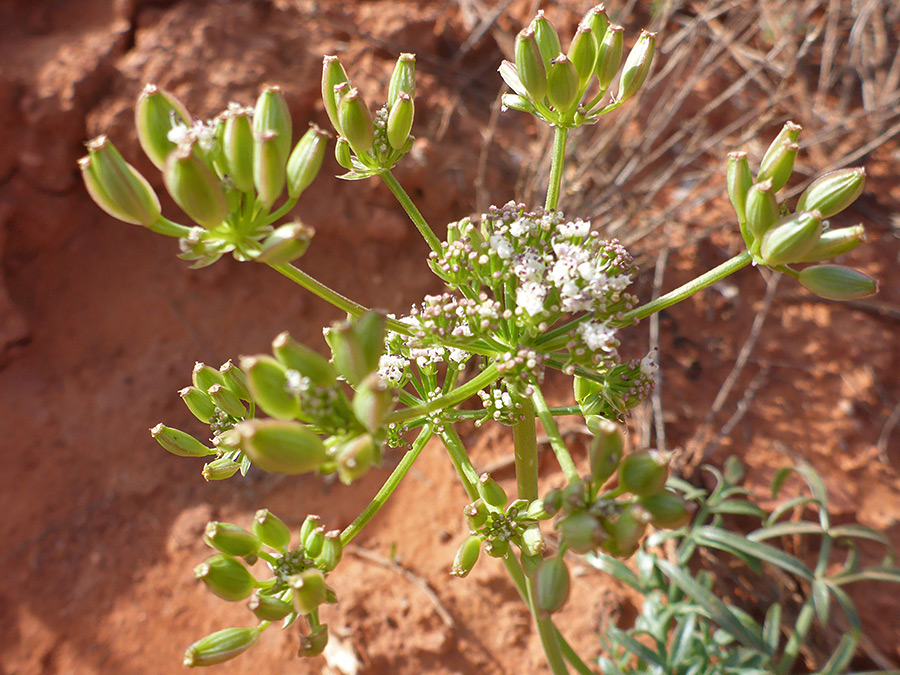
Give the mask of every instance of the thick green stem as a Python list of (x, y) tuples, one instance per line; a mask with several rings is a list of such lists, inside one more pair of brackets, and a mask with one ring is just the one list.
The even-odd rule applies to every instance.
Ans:
[(189, 235), (192, 228), (180, 224), (170, 220), (160, 215), (156, 222), (146, 227), (150, 230), (161, 235), (183, 238)]
[(419, 231), (433, 252), (440, 253), (441, 248), (440, 241), (406, 192), (399, 183), (389, 171), (382, 171), (379, 175), (397, 199)]
[(578, 482), (580, 478), (578, 471), (555, 422), (551, 410), (547, 405), (540, 388), (534, 383), (532, 397), (532, 401), (550, 442), (552, 449), (563, 472), (570, 483)]
[(478, 475), (468, 456), (461, 438), (458, 433), (452, 425), (447, 424), (439, 434), (441, 439), (470, 499), (475, 502), (479, 496), (476, 486)]
[[(527, 583), (527, 579), (517, 558), (511, 553), (504, 556), (503, 561), (510, 576), (523, 602), (527, 605), (529, 605)], [(561, 634), (558, 629), (554, 625), (554, 629), (563, 655), (580, 675), (595, 675), (593, 671), (587, 666)]]
[(559, 640), (559, 635), (549, 616), (542, 616), (538, 614), (535, 617), (535, 621), (545, 654), (549, 666), (553, 675), (568, 675), (568, 669), (563, 658)]
[(536, 435), (534, 420), (535, 414), (533, 405), (530, 399), (522, 398), (521, 405), (520, 418), (513, 427), (514, 443), (514, 453), (518, 498), (531, 501), (538, 498), (537, 448)]
[(266, 216), (264, 224), (269, 225), (274, 223), (288, 213), (297, 203), (297, 198), (289, 198), (280, 208)]
[[(357, 317), (361, 316), (370, 310), (366, 307), (342, 295), (291, 264), (284, 264), (270, 265), (273, 269), (322, 299), (352, 316)], [(396, 320), (387, 319), (387, 327), (392, 331), (406, 335), (411, 335), (410, 327)]]
[(554, 127), (554, 140), (552, 154), (551, 169), (547, 194), (545, 204), (545, 210), (550, 211), (555, 211), (558, 207), (562, 174), (564, 164), (567, 135), (568, 129), (560, 125)]
[(749, 252), (744, 251), (706, 273), (653, 301), (627, 312), (612, 324), (618, 327), (627, 326), (675, 304), (708, 287), (750, 264), (751, 258)]
[(423, 449), (433, 435), (431, 428), (426, 426), (419, 434), (412, 445), (372, 500), (360, 514), (341, 534), (341, 544), (346, 546), (376, 514), (395, 490)]
[(422, 405), (397, 411), (388, 416), (385, 423), (396, 423), (422, 416), (441, 409), (454, 407), (497, 379), (500, 375), (495, 365), (491, 365), (475, 377), (449, 393), (438, 397)]

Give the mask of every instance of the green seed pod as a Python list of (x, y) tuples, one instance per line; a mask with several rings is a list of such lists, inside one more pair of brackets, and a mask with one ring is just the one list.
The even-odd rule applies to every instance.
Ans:
[(370, 433), (375, 433), (381, 428), (385, 419), (395, 407), (396, 401), (396, 395), (394, 389), (375, 371), (369, 375), (357, 389), (352, 402), (352, 409), (357, 418)]
[(302, 192), (311, 184), (319, 172), (325, 155), (329, 134), (316, 125), (311, 123), (310, 127), (297, 143), (288, 160), (286, 170), (288, 193), (291, 199), (297, 199)]
[(528, 27), (518, 33), (515, 43), (515, 62), (518, 78), (531, 100), (538, 102), (542, 101), (546, 95), (547, 85), (547, 74), (542, 55), (533, 28)]
[(180, 208), (193, 220), (206, 229), (211, 229), (220, 225), (229, 213), (224, 191), (220, 182), (207, 165), (195, 150), (196, 142), (191, 142), (180, 145), (169, 154), (163, 173), (164, 182), (168, 191)]
[(307, 635), (301, 635), (298, 656), (305, 657), (313, 657), (322, 654), (328, 642), (328, 626), (325, 624), (321, 624), (316, 627)]
[(356, 88), (350, 88), (340, 100), (338, 107), (338, 117), (343, 135), (347, 140), (354, 152), (358, 155), (363, 155), (371, 149), (374, 138), (374, 124), (370, 111)]
[(478, 483), (476, 483), (476, 487), (481, 497), (486, 504), (500, 510), (504, 509), (508, 503), (508, 498), (502, 487), (487, 473), (482, 473), (479, 477)]
[(240, 434), (236, 432), (232, 428), (219, 432), (213, 439), (213, 443), (217, 450), (222, 451), (239, 450), (240, 442)]
[(799, 274), (799, 282), (809, 291), (823, 298), (839, 301), (858, 300), (875, 294), (878, 290), (878, 285), (876, 281), (859, 271), (839, 265), (815, 265), (804, 269)]
[(651, 516), (651, 524), (655, 527), (663, 529), (677, 529), (690, 522), (691, 516), (687, 502), (680, 496), (668, 490), (664, 490), (656, 494), (640, 498), (639, 503)]
[(574, 66), (578, 76), (578, 84), (579, 90), (583, 90), (594, 73), (597, 53), (596, 42), (589, 26), (580, 25), (576, 31), (568, 51), (568, 57)]
[(320, 552), (315, 556), (315, 563), (317, 567), (325, 572), (329, 572), (336, 568), (342, 557), (342, 551), (341, 534), (340, 530), (333, 530), (325, 533)]
[(400, 92), (399, 96), (390, 109), (387, 124), (387, 136), (390, 146), (395, 150), (401, 151), (406, 145), (412, 128), (414, 117), (414, 106), (412, 98), (404, 92)]
[(202, 457), (214, 454), (216, 451), (208, 447), (187, 433), (174, 428), (168, 427), (160, 423), (150, 429), (151, 435), (163, 448), (172, 454), (182, 457)]
[(228, 359), (219, 369), (220, 374), (224, 385), (242, 400), (247, 401), (251, 400), (249, 391), (246, 385), (246, 380), (243, 372)]
[(318, 556), (321, 552), (324, 544), (326, 531), (324, 527), (318, 526), (311, 530), (303, 540), (304, 551), (307, 557), (314, 558)]
[(330, 55), (324, 57), (323, 62), (322, 89), (322, 96), (325, 110), (334, 128), (340, 136), (342, 133), (337, 112), (337, 99), (335, 95), (335, 87), (340, 84), (349, 82), (347, 76), (337, 56)]
[(644, 450), (628, 454), (619, 465), (619, 483), (627, 491), (637, 496), (646, 496), (657, 493), (664, 489), (669, 471), (666, 456), (654, 450)]
[(483, 500), (480, 498), (475, 501), (465, 506), (463, 510), (468, 526), (471, 532), (475, 532), (481, 529), (487, 523), (489, 511)]
[(656, 33), (643, 30), (626, 58), (620, 79), (618, 93), (616, 97), (617, 101), (623, 101), (633, 96), (644, 83), (652, 65), (655, 48)]
[(610, 536), (603, 544), (604, 549), (612, 555), (623, 558), (631, 556), (638, 548), (650, 518), (650, 514), (640, 506), (631, 505), (627, 507), (616, 517), (605, 522), (606, 529)]
[(311, 514), (304, 519), (304, 521), (301, 526), (299, 534), (299, 542), (304, 546), (307, 539), (316, 529), (320, 527), (320, 523), (321, 519), (319, 515)]
[(339, 444), (333, 450), (335, 459), (337, 463), (337, 471), (340, 481), (346, 485), (366, 474), (374, 466), (380, 464), (382, 457), (382, 445), (369, 434), (364, 434)]
[(260, 539), (250, 532), (234, 524), (211, 521), (205, 527), (203, 540), (207, 545), (231, 556), (240, 557), (255, 555), (259, 552), (261, 544)]
[(209, 424), (216, 414), (216, 405), (208, 394), (195, 387), (188, 387), (181, 389), (178, 393), (187, 407), (196, 418), (205, 424)]
[(270, 208), (283, 192), (286, 182), (286, 155), (282, 155), (281, 143), (277, 132), (273, 130), (262, 130), (254, 135), (255, 145), (253, 159), (253, 171), (254, 183), (259, 201), (265, 209)]
[(327, 593), (324, 575), (321, 570), (314, 568), (309, 568), (298, 574), (288, 576), (288, 584), (293, 590), (293, 602), (295, 610), (302, 615), (307, 615), (315, 612), (317, 608), (327, 600)]
[(335, 147), (335, 158), (338, 164), (343, 168), (349, 170), (353, 170), (353, 166), (351, 149), (349, 144), (344, 137), (340, 137), (336, 140)]
[(556, 556), (542, 561), (536, 572), (534, 584), (534, 597), (535, 609), (544, 614), (550, 614), (557, 611), (563, 607), (569, 597), (571, 581), (566, 564), (561, 556)]
[(199, 361), (194, 364), (192, 371), (192, 382), (195, 387), (205, 392), (211, 387), (216, 384), (224, 384), (225, 382), (221, 373), (215, 369)]
[(543, 500), (543, 509), (548, 515), (552, 516), (559, 512), (563, 506), (564, 496), (563, 490), (557, 488), (550, 491)]
[(596, 549), (605, 539), (605, 535), (596, 517), (583, 510), (578, 510), (568, 514), (555, 523), (554, 528), (559, 531), (563, 540), (570, 549), (578, 553), (586, 553)]
[(601, 418), (597, 423), (596, 431), (592, 429), (594, 435), (589, 451), (589, 457), (591, 472), (591, 479), (595, 487), (600, 487), (615, 471), (622, 457), (624, 449), (624, 438), (620, 425), (608, 420)]
[(501, 111), (504, 112), (509, 109), (532, 114), (536, 112), (535, 106), (527, 99), (515, 94), (506, 93), (501, 96)]
[(215, 384), (208, 390), (208, 394), (215, 406), (234, 418), (241, 419), (245, 418), (248, 414), (247, 409), (235, 393), (223, 385)]
[(251, 647), (257, 642), (260, 632), (259, 628), (239, 628), (235, 627), (217, 631), (205, 637), (188, 647), (185, 653), (183, 664), (188, 667), (207, 666), (213, 665), (227, 661), (236, 657)]
[(149, 83), (139, 96), (135, 110), (135, 121), (138, 139), (143, 151), (157, 169), (162, 169), (169, 154), (177, 145), (167, 138), (174, 125), (191, 126), (192, 122), (190, 114), (182, 103), (172, 94)]
[(194, 569), (194, 576), (204, 582), (211, 592), (227, 601), (239, 601), (247, 598), (252, 592), (256, 584), (255, 580), (251, 574), (241, 562), (232, 556), (224, 554), (217, 554), (210, 557)]
[(552, 517), (558, 510), (551, 513), (546, 508), (546, 499), (536, 499), (530, 503), (524, 512), (524, 520), (535, 520), (539, 521), (546, 520)]
[(606, 90), (614, 78), (621, 64), (624, 47), (624, 28), (616, 24), (609, 25), (598, 50), (596, 66), (596, 73), (601, 89)]
[(510, 544), (508, 540), (504, 539), (487, 539), (484, 543), (484, 550), (487, 555), (496, 558), (502, 558), (507, 555), (510, 549)]
[(328, 458), (324, 444), (320, 437), (298, 422), (277, 420), (248, 420), (235, 425), (241, 436), (241, 448), (256, 466), (267, 472), (291, 475), (306, 473), (317, 470)]
[(290, 543), (290, 531), (287, 525), (279, 518), (272, 513), (267, 509), (261, 509), (256, 511), (252, 525), (253, 534), (261, 540), (266, 545), (276, 550), (283, 551), (287, 549)]
[(299, 221), (294, 221), (277, 227), (261, 244), (261, 249), (255, 260), (259, 262), (274, 265), (280, 265), (294, 262), (304, 255), (308, 249), (315, 231), (313, 228)]
[(824, 231), (813, 247), (798, 262), (810, 263), (828, 260), (854, 249), (861, 242), (865, 240), (865, 231), (862, 225)]
[[(274, 132), (275, 144), (279, 152), (278, 157), (283, 168), (291, 149), (292, 133), (292, 123), (290, 111), (282, 90), (276, 86), (265, 86), (257, 101), (253, 116), (253, 127), (254, 137), (258, 142), (259, 137), (270, 132)], [(259, 152), (258, 144), (255, 151)]]
[(452, 575), (462, 578), (468, 575), (474, 567), (479, 557), (483, 538), (479, 535), (470, 535), (463, 543), (458, 550), (455, 557), (451, 572)]
[(865, 168), (859, 167), (841, 169), (824, 174), (813, 181), (802, 194), (798, 202), (796, 211), (818, 210), (824, 218), (829, 218), (841, 212), (851, 205), (859, 196), (863, 190), (865, 182)]
[(800, 146), (796, 143), (785, 141), (777, 149), (777, 151), (768, 156), (769, 162), (761, 166), (757, 179), (759, 181), (771, 179), (773, 183), (773, 192), (776, 192), (786, 185), (792, 173), (795, 159)]
[(549, 69), (549, 65), (551, 61), (561, 54), (561, 45), (560, 40), (556, 31), (552, 24), (545, 18), (543, 10), (539, 10), (532, 22), (531, 27), (534, 31), (545, 68)]
[(568, 112), (578, 101), (579, 86), (578, 75), (574, 66), (567, 56), (561, 54), (550, 62), (547, 73), (547, 96), (550, 103), (556, 110), (562, 113)]
[(527, 555), (535, 556), (543, 554), (548, 549), (539, 524), (533, 524), (525, 529), (522, 534), (522, 542), (521, 547), (523, 552)]
[(248, 602), (248, 607), (258, 619), (272, 622), (281, 620), (293, 612), (294, 608), (292, 604), (272, 595), (261, 595), (257, 590), (251, 596)]
[(248, 112), (242, 109), (227, 112), (224, 124), (222, 142), (222, 148), (228, 172), (237, 190), (247, 193), (252, 192), (254, 188), (253, 172), (254, 162), (254, 149), (255, 145), (251, 119)]
[(401, 53), (396, 64), (389, 83), (387, 106), (392, 110), (401, 94), (406, 94), (412, 101), (415, 97), (416, 93), (416, 67), (415, 54), (409, 53)]
[(590, 9), (583, 18), (580, 25), (585, 27), (590, 28), (595, 44), (595, 53), (598, 53), (608, 28), (609, 24), (609, 20), (605, 12), (605, 8), (603, 4), (599, 4)]
[(337, 322), (324, 331), (324, 337), (332, 351), (332, 361), (339, 374), (353, 386), (358, 386), (367, 376), (378, 368), (379, 360), (384, 350), (385, 316), (373, 312), (367, 312), (354, 323), (349, 321)]
[(337, 380), (337, 373), (333, 365), (321, 355), (292, 338), (288, 332), (281, 332), (272, 342), (273, 353), (285, 368), (298, 371), (303, 377), (308, 378), (315, 386), (329, 387), (334, 385)]
[(150, 184), (134, 167), (127, 163), (106, 136), (100, 136), (87, 143), (88, 155), (78, 161), (86, 189), (95, 203), (108, 214), (117, 219), (132, 224), (151, 226), (158, 220), (161, 214), (161, 206), (159, 200)]
[(809, 252), (818, 240), (822, 232), (823, 227), (821, 215), (818, 211), (806, 211), (788, 215), (777, 222), (765, 235), (762, 239), (760, 249), (760, 254), (763, 260), (767, 265), (774, 266), (798, 262)]
[(745, 151), (728, 153), (728, 164), (726, 181), (728, 194), (740, 224), (746, 224), (746, 206), (748, 193), (754, 182)]
[(247, 385), (253, 399), (265, 413), (278, 419), (287, 420), (293, 419), (301, 413), (300, 401), (297, 395), (290, 391), (285, 367), (274, 358), (264, 355), (241, 358), (241, 367), (245, 373)]
[[(783, 147), (784, 143), (796, 144), (802, 127), (790, 121), (787, 121), (765, 152), (760, 164), (760, 168), (756, 178), (759, 183), (766, 178), (771, 177), (772, 173), (770, 167), (777, 162), (777, 156), (783, 153)], [(781, 189), (776, 187), (774, 191)], [(768, 174), (763, 178), (763, 174)]]
[(508, 504), (505, 510), (505, 516), (510, 519), (514, 520), (518, 519), (522, 516), (529, 505), (529, 501), (525, 499), (519, 498)]
[(221, 457), (205, 465), (202, 471), (203, 478), (208, 482), (212, 481), (225, 480), (232, 477), (241, 468), (241, 464), (225, 457)]
[(747, 193), (745, 209), (746, 221), (748, 229), (753, 236), (755, 240), (760, 240), (771, 227), (778, 221), (780, 214), (779, 206), (774, 195), (772, 180), (767, 180), (751, 186)]

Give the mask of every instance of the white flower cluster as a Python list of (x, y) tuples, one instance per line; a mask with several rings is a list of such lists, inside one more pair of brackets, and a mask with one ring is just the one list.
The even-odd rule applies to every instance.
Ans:
[(583, 324), (571, 334), (573, 355), (578, 362), (595, 366), (615, 358), (618, 345), (611, 321), (633, 307), (637, 299), (625, 292), (635, 270), (631, 256), (618, 242), (601, 240), (588, 221), (581, 219), (567, 220), (561, 212), (527, 212), (523, 205), (511, 201), (501, 208), (493, 207), (477, 222), (467, 219), (448, 226), (448, 238), (440, 253), (432, 254), (431, 264), (436, 273), (467, 297), (492, 298), (498, 305), (500, 318), (507, 319), (504, 338), (509, 344), (538, 338), (568, 314), (591, 313), (594, 319)]

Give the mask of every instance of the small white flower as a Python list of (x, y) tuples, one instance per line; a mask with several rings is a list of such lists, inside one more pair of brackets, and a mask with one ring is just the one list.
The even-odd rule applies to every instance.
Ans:
[(615, 337), (615, 329), (609, 326), (607, 322), (585, 322), (580, 325), (578, 329), (579, 334), (587, 347), (594, 352), (603, 351), (609, 353), (614, 353), (617, 346), (617, 341)]
[(648, 354), (641, 360), (640, 367), (642, 374), (649, 378), (654, 378), (659, 368), (655, 358), (655, 351)]
[(408, 360), (398, 355), (385, 354), (380, 357), (379, 362), (378, 371), (381, 378), (392, 385), (397, 386), (402, 382), (405, 371), (409, 364)]
[(539, 283), (534, 281), (527, 281), (518, 289), (516, 300), (517, 307), (521, 307), (528, 315), (534, 316), (540, 313), (544, 310), (544, 303), (547, 293), (547, 289)]
[(490, 239), (490, 247), (500, 258), (505, 260), (510, 258), (512, 256), (513, 250), (512, 246), (506, 239), (499, 235), (493, 235)]

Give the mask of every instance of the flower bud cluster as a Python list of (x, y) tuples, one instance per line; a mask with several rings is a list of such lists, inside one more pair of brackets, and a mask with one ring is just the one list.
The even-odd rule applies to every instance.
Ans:
[[(248, 600), (248, 608), (260, 622), (283, 621), (286, 629), (302, 616), (308, 625), (309, 633), (301, 638), (305, 646), (300, 655), (309, 656), (320, 654), (327, 643), (327, 626), (319, 623), (318, 608), (325, 603), (337, 603), (337, 596), (324, 580), (341, 560), (342, 542), (339, 530), (326, 531), (317, 515), (308, 516), (300, 528), (298, 544), (292, 548), (290, 530), (283, 521), (266, 509), (260, 509), (255, 515), (251, 531), (229, 523), (209, 522), (203, 537), (205, 543), (218, 551), (196, 567), (193, 573), (212, 593), (229, 602)], [(189, 647), (185, 655), (185, 666), (210, 665), (232, 659), (250, 648), (256, 641), (264, 623), (252, 628), (230, 628), (206, 636)], [(264, 560), (272, 576), (268, 579), (256, 579), (248, 568), (260, 559)]]
[[(675, 493), (664, 488), (668, 477), (667, 457), (654, 450), (643, 450), (623, 455), (624, 442), (620, 426), (602, 417), (589, 417), (587, 423), (594, 436), (589, 452), (591, 473), (582, 480), (550, 492), (543, 501), (545, 512), (558, 516), (554, 524), (566, 547), (580, 553), (602, 550), (617, 557), (628, 557), (636, 551), (649, 523), (658, 528), (673, 529), (683, 526), (690, 520), (690, 505)], [(602, 493), (601, 488), (615, 474), (618, 485)]]
[(746, 245), (755, 263), (769, 266), (790, 273), (806, 288), (819, 296), (834, 300), (854, 300), (874, 294), (878, 288), (876, 282), (861, 272), (838, 265), (812, 265), (797, 273), (787, 265), (824, 262), (853, 249), (865, 238), (863, 225), (831, 229), (828, 219), (849, 207), (862, 193), (865, 181), (864, 168), (844, 168), (824, 174), (815, 179), (801, 195), (793, 211), (775, 196), (786, 185), (791, 175), (799, 146), (797, 142), (802, 127), (788, 121), (764, 154), (754, 178), (745, 152), (734, 152), (729, 155), (727, 174), (727, 189)]
[(552, 517), (545, 511), (543, 500), (529, 501), (521, 498), (509, 503), (504, 489), (486, 473), (481, 475), (476, 486), (480, 495), (478, 499), (463, 508), (470, 535), (462, 544), (456, 555), (451, 574), (464, 578), (472, 570), (482, 550), (491, 557), (503, 557), (508, 553), (511, 545), (518, 547), (524, 556), (539, 559), (547, 548), (538, 522)]
[(373, 114), (357, 89), (350, 81), (338, 57), (333, 55), (324, 56), (322, 76), (322, 96), (326, 112), (339, 137), (335, 150), (337, 162), (348, 171), (343, 178), (352, 180), (366, 178), (391, 168), (410, 150), (415, 139), (411, 134), (414, 118), (414, 103), (416, 88), (414, 54), (404, 53), (399, 57), (390, 81), (387, 102)]
[[(94, 201), (113, 217), (180, 239), (181, 257), (199, 266), (211, 264), (230, 251), (236, 259), (281, 264), (297, 259), (305, 253), (314, 230), (296, 221), (277, 228), (272, 225), (289, 211), (316, 176), (323, 161), (328, 134), (313, 125), (292, 149), (292, 119), (284, 96), (279, 87), (265, 87), (253, 109), (234, 103), (209, 121), (194, 119), (175, 95), (149, 84), (138, 98), (135, 115), (138, 140), (147, 157), (162, 174), (163, 183), (177, 205), (196, 225), (188, 228), (163, 218), (158, 198), (149, 182), (132, 166), (126, 163), (104, 135), (88, 143), (88, 155), (79, 161), (85, 185)], [(279, 209), (271, 210), (286, 190), (289, 196)]]
[[(623, 63), (624, 43), (623, 27), (610, 23), (602, 4), (588, 11), (580, 23), (566, 53), (562, 52), (561, 42), (555, 29), (540, 10), (529, 25), (518, 34), (515, 43), (515, 63), (504, 61), (499, 69), (501, 76), (514, 93), (503, 95), (503, 106), (528, 113), (552, 125), (570, 127), (596, 123), (601, 115), (612, 111), (637, 93), (649, 74), (655, 50), (655, 33), (642, 31)], [(617, 90), (608, 103), (602, 103), (621, 66), (621, 73)], [(589, 101), (586, 96), (589, 90), (593, 92)]]

